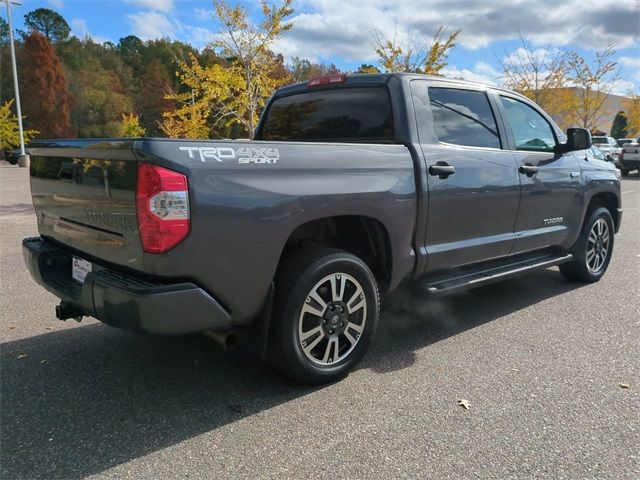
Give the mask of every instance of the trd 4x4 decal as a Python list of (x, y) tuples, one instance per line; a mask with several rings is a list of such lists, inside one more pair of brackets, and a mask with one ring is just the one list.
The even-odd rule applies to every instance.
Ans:
[(214, 160), (223, 163), (224, 160), (237, 160), (237, 164), (276, 164), (279, 158), (279, 152), (277, 148), (244, 147), (236, 149), (229, 147), (197, 147), (179, 147), (179, 151), (186, 151), (191, 159), (198, 158), (203, 162), (210, 160)]

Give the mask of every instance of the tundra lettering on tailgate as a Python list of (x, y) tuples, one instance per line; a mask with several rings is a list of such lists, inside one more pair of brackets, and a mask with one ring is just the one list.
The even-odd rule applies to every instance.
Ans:
[(275, 148), (244, 147), (236, 149), (229, 147), (179, 147), (179, 150), (186, 151), (191, 159), (198, 158), (204, 163), (209, 159), (215, 160), (221, 163), (226, 159), (233, 160), (237, 159), (237, 164), (247, 164), (251, 163), (258, 164), (276, 164), (279, 158), (279, 151)]

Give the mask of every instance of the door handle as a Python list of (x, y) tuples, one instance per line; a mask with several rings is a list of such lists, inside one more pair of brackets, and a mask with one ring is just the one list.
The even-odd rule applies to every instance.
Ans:
[(430, 175), (434, 176), (438, 176), (440, 179), (444, 179), (451, 175), (455, 173), (455, 167), (450, 165), (445, 162), (437, 162), (436, 164), (430, 165), (428, 170)]
[(522, 174), (526, 174), (529, 178), (538, 172), (538, 167), (533, 165), (527, 164), (523, 164), (525, 165), (520, 166), (519, 171)]

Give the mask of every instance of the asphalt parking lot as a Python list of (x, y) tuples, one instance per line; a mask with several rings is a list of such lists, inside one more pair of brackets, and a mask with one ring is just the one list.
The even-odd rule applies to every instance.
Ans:
[[(37, 233), (29, 192), (27, 170), (0, 163), (0, 324), (1, 478), (244, 478), (640, 478), (640, 178), (636, 175), (622, 181), (624, 219), (607, 276), (599, 283), (586, 286), (567, 282), (554, 268), (442, 300), (426, 302), (401, 292), (386, 302), (376, 343), (358, 370), (337, 384), (311, 388), (290, 383), (240, 351), (226, 352), (206, 337), (158, 338), (130, 335), (86, 318), (82, 323), (55, 320), (56, 299), (32, 281), (22, 262), (20, 239)], [(458, 405), (460, 399), (469, 400), (469, 411)]]

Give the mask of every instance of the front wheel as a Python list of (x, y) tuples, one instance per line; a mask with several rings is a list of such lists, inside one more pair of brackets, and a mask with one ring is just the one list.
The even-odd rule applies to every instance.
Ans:
[(596, 282), (603, 276), (606, 271), (612, 256), (614, 240), (614, 228), (613, 219), (609, 210), (603, 207), (598, 207), (588, 213), (588, 216), (582, 228), (580, 236), (572, 248), (573, 258), (571, 262), (560, 265), (560, 272), (569, 279), (585, 282)]
[(379, 318), (379, 294), (375, 278), (367, 265), (359, 258), (347, 252), (319, 247), (312, 247), (297, 252), (284, 261), (276, 276), (276, 288), (270, 345), (270, 357), (277, 368), (295, 380), (311, 383), (323, 383), (336, 380), (346, 375), (362, 359), (373, 339)]

